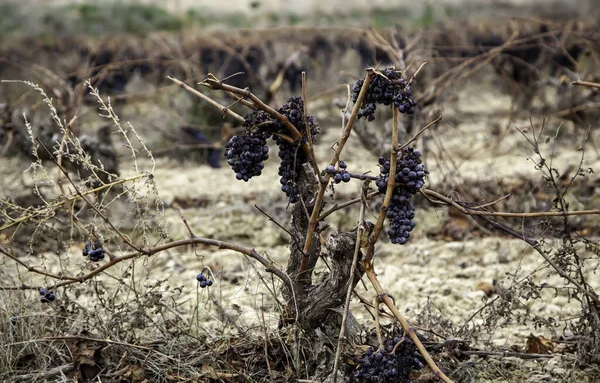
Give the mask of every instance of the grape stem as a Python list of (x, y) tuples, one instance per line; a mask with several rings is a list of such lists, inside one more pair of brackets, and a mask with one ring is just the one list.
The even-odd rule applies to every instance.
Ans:
[[(361, 202), (363, 197), (361, 196), (345, 202), (344, 203), (336, 204), (331, 208), (330, 209), (319, 216), (318, 221), (324, 220), (325, 218), (336, 211), (337, 211), (343, 208), (350, 206), (359, 202)], [(369, 193), (366, 195), (366, 199), (369, 200), (373, 197), (381, 193), (378, 192), (380, 191), (376, 191)]]
[(222, 90), (229, 93), (230, 92), (241, 96), (246, 99), (248, 99), (258, 108), (264, 111), (284, 125), (294, 139), (299, 141), (302, 139), (302, 135), (294, 125), (283, 115), (279, 113), (274, 109), (269, 106), (262, 101), (248, 89), (243, 89), (223, 83), (210, 73), (207, 79), (200, 83), (199, 84), (215, 90)]
[[(303, 249), (304, 256), (302, 258), (301, 265), (298, 274), (298, 279), (302, 279), (303, 275), (306, 271), (308, 263), (308, 255), (319, 216), (321, 210), (326, 189), (331, 176), (327, 173), (319, 185), (319, 189), (317, 195), (309, 221), (305, 242)], [(333, 165), (338, 162), (341, 153), (349, 137), (370, 84), (374, 74), (374, 70), (369, 68), (363, 84), (354, 106), (350, 117), (347, 122), (337, 143), (337, 147), (329, 163)]]
[(405, 143), (397, 148), (397, 152), (399, 152), (406, 147), (418, 139), (421, 134), (434, 125), (442, 119), (441, 115), (432, 121), (420, 130), (410, 139)]

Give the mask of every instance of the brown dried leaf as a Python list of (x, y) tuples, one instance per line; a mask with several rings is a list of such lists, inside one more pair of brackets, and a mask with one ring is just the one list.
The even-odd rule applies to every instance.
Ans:
[(532, 334), (530, 334), (527, 339), (526, 346), (527, 352), (529, 353), (546, 354), (551, 354), (554, 350), (554, 344), (548, 339), (543, 336), (535, 336)]
[(480, 282), (476, 285), (475, 289), (478, 291), (482, 291), (488, 296), (489, 296), (493, 295), (495, 291), (495, 287), (493, 284), (486, 282)]

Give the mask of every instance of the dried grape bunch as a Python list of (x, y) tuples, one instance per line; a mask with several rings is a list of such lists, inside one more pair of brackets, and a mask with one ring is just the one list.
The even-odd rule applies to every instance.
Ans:
[(39, 289), (40, 299), (41, 303), (49, 303), (55, 300), (55, 296), (54, 292), (43, 287)]
[(264, 167), (264, 161), (268, 159), (268, 155), (269, 149), (267, 145), (267, 140), (272, 134), (269, 130), (270, 121), (269, 117), (266, 113), (259, 111), (247, 115), (244, 122), (245, 134), (240, 136), (233, 136), (225, 146), (225, 154), (228, 163), (236, 175), (236, 179), (246, 181), (255, 176), (260, 176)]
[(213, 283), (213, 281), (207, 278), (203, 273), (199, 273), (196, 277), (196, 279), (199, 283), (199, 285), (201, 288), (205, 288), (211, 286)]
[[(270, 115), (263, 111), (256, 111), (245, 116), (243, 126), (245, 130), (244, 135), (233, 136), (225, 146), (225, 155), (230, 166), (235, 173), (237, 179), (247, 181), (252, 177), (261, 175), (264, 167), (264, 161), (268, 159), (268, 152), (267, 139), (273, 137), (277, 144), (279, 149), (280, 164), (279, 169), (281, 188), (292, 204), (299, 200), (299, 192), (297, 184), (298, 178), (303, 165), (308, 160), (301, 146), (309, 140), (314, 141), (319, 133), (318, 125), (312, 115), (304, 116), (304, 104), (301, 97), (296, 96), (291, 98), (277, 111), (287, 118), (302, 135), (301, 139), (295, 141), (290, 135), (287, 127), (279, 121), (274, 120)], [(310, 133), (310, 138), (307, 134), (307, 122)]]
[(342, 182), (348, 183), (352, 178), (351, 174), (347, 170), (347, 164), (343, 161), (339, 161), (339, 169), (337, 169), (332, 165), (327, 166), (325, 170), (327, 174), (331, 175), (334, 183), (338, 184)]
[[(296, 127), (299, 132), (303, 135), (302, 142), (292, 143), (276, 135), (275, 140), (279, 148), (278, 154), (280, 158), (279, 174), (280, 178), (281, 188), (289, 199), (290, 203), (294, 203), (298, 201), (299, 197), (299, 191), (297, 185), (298, 178), (303, 164), (307, 162), (307, 158), (300, 144), (307, 142), (306, 127), (306, 119), (308, 122), (311, 135), (310, 139), (313, 143), (319, 133), (318, 126), (313, 116), (309, 115), (305, 120), (304, 113), (304, 104), (301, 97), (296, 96), (289, 99), (288, 102), (281, 107), (278, 112), (287, 117), (290, 122)], [(285, 127), (280, 125), (278, 130), (285, 134)]]
[(97, 241), (87, 241), (82, 251), (82, 255), (86, 257), (93, 262), (97, 262), (105, 258), (105, 251), (102, 247), (101, 243)]
[[(357, 115), (359, 119), (365, 117), (369, 121), (373, 121), (375, 118), (374, 114), (379, 103), (388, 106), (393, 104), (397, 108), (400, 113), (413, 114), (417, 103), (412, 97), (412, 92), (411, 85), (404, 80), (399, 72), (392, 68), (388, 68), (380, 72), (375, 74), (367, 90), (363, 103)], [(364, 83), (364, 79), (360, 79), (352, 86), (352, 100), (356, 103), (360, 91)]]
[[(416, 224), (414, 221), (415, 211), (414, 207), (411, 203), (411, 199), (424, 184), (424, 178), (427, 173), (422, 164), (420, 152), (410, 147), (405, 147), (398, 158), (396, 166), (395, 186), (387, 213), (387, 217), (390, 223), (390, 228), (388, 235), (393, 244), (404, 244), (408, 241), (411, 232)], [(383, 157), (379, 159), (380, 169), (380, 173), (379, 177), (376, 181), (376, 185), (380, 193), (385, 193), (386, 191), (389, 178), (390, 162)]]
[(375, 351), (371, 349), (364, 353), (359, 360), (359, 365), (354, 374), (354, 382), (378, 382), (382, 383), (403, 382), (410, 383), (409, 373), (413, 370), (418, 370), (424, 367), (418, 358), (418, 354), (415, 344), (408, 338), (403, 338), (400, 335), (385, 341), (383, 350)]

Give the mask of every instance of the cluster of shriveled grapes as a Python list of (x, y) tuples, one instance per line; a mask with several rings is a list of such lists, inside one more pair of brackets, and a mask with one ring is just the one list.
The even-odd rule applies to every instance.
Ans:
[[(304, 163), (308, 160), (301, 147), (309, 138), (313, 143), (319, 132), (317, 124), (313, 116), (309, 115), (305, 118), (304, 113), (304, 104), (301, 97), (296, 96), (291, 98), (277, 111), (288, 119), (303, 136), (300, 142), (288, 142), (291, 138), (286, 127), (263, 111), (256, 111), (246, 116), (244, 124), (244, 135), (234, 136), (230, 139), (225, 148), (225, 155), (231, 168), (235, 173), (237, 179), (247, 181), (252, 177), (261, 175), (265, 160), (269, 157), (268, 152), (267, 139), (273, 137), (278, 146), (280, 161), (279, 171), (281, 188), (292, 204), (299, 200), (299, 192), (297, 184), (299, 174)], [(307, 137), (306, 121), (308, 122), (311, 138)]]
[[(393, 104), (397, 108), (400, 113), (413, 114), (417, 103), (412, 97), (412, 92), (411, 85), (404, 80), (401, 74), (393, 68), (388, 68), (379, 73), (376, 73), (368, 87), (365, 97), (358, 114), (358, 119), (365, 117), (369, 121), (373, 121), (375, 118), (374, 114), (378, 104), (382, 104), (388, 106)], [(352, 94), (353, 102), (356, 102), (361, 89), (364, 83), (364, 79), (359, 79), (352, 88)]]
[(213, 282), (212, 280), (206, 277), (207, 276), (202, 273), (198, 273), (200, 274), (197, 274), (196, 279), (198, 281), (199, 285), (201, 288), (205, 288), (211, 286), (212, 286)]
[(243, 125), (246, 134), (239, 136), (233, 136), (225, 146), (225, 155), (230, 166), (235, 173), (238, 180), (243, 180), (247, 182), (252, 177), (261, 175), (264, 164), (263, 162), (269, 158), (268, 151), (267, 140), (272, 134), (266, 125), (269, 125), (269, 116), (265, 112), (260, 111), (249, 114), (245, 117), (245, 121)]
[[(396, 166), (395, 185), (389, 207), (387, 213), (387, 217), (390, 223), (390, 228), (388, 231), (388, 235), (392, 243), (405, 244), (408, 240), (411, 232), (415, 226), (414, 218), (415, 214), (414, 207), (411, 203), (411, 199), (424, 184), (424, 178), (427, 173), (422, 164), (420, 152), (410, 147), (406, 147), (399, 155)], [(380, 173), (379, 177), (376, 181), (376, 185), (381, 193), (385, 193), (388, 184), (390, 168), (390, 162), (382, 157), (379, 159), (380, 169)]]
[(358, 361), (359, 363), (358, 367), (354, 374), (354, 382), (378, 382), (382, 383), (403, 382), (410, 383), (409, 373), (413, 370), (418, 370), (424, 367), (418, 357), (419, 355), (415, 345), (409, 338), (398, 335), (385, 340), (383, 350), (376, 350), (370, 349), (364, 353)]
[[(280, 137), (276, 137), (276, 142), (279, 148), (280, 165), (279, 170), (281, 188), (285, 193), (291, 203), (297, 202), (299, 197), (299, 191), (297, 185), (298, 177), (301, 171), (303, 164), (307, 162), (307, 158), (299, 143), (291, 143)], [(318, 127), (313, 116), (309, 115), (307, 119), (304, 118), (304, 104), (301, 97), (296, 96), (289, 99), (288, 102), (281, 107), (278, 112), (287, 117), (290, 122), (303, 134), (303, 140), (302, 144), (309, 140), (306, 136), (306, 124), (305, 120), (308, 120), (309, 127), (311, 135), (310, 139), (313, 143), (319, 132)], [(284, 127), (280, 125), (280, 130), (284, 132)]]
[(86, 257), (93, 262), (98, 262), (103, 259), (104, 259), (105, 255), (105, 251), (102, 247), (101, 243), (97, 241), (87, 241), (82, 251), (82, 255)]
[(55, 300), (55, 296), (54, 292), (44, 287), (43, 287), (39, 289), (40, 299), (41, 303), (49, 303)]
[(342, 182), (348, 183), (352, 178), (352, 174), (347, 171), (347, 164), (343, 161), (339, 161), (338, 166), (339, 164), (339, 169), (337, 169), (332, 165), (327, 166), (325, 170), (327, 174), (331, 175), (334, 183), (338, 184)]

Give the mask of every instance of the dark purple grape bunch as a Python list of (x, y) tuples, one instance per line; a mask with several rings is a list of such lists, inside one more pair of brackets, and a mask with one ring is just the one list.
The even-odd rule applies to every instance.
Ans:
[(404, 148), (400, 157), (397, 162), (396, 183), (402, 186), (410, 193), (414, 195), (424, 186), (424, 178), (427, 173), (423, 166), (420, 152), (411, 147)]
[(102, 247), (101, 243), (97, 241), (89, 241), (86, 242), (82, 251), (82, 255), (86, 257), (93, 262), (98, 262), (103, 259), (104, 259), (105, 255), (105, 251)]
[(358, 361), (359, 365), (354, 374), (354, 382), (373, 382), (390, 383), (394, 382), (409, 383), (411, 381), (409, 377), (411, 371), (423, 368), (423, 364), (418, 358), (418, 354), (415, 344), (408, 338), (404, 338), (397, 336), (385, 341), (383, 350), (374, 351), (373, 349), (367, 350)]
[(260, 176), (264, 167), (264, 161), (269, 158), (268, 151), (267, 140), (272, 134), (268, 128), (269, 124), (269, 117), (265, 112), (257, 111), (246, 116), (243, 126), (245, 129), (245, 134), (240, 136), (233, 136), (225, 146), (225, 154), (228, 163), (236, 175), (236, 179), (246, 181), (255, 176)]
[[(424, 178), (427, 173), (422, 164), (420, 152), (410, 147), (405, 147), (397, 160), (396, 168), (395, 185), (387, 214), (390, 226), (388, 236), (393, 244), (405, 244), (410, 237), (410, 233), (414, 228), (416, 224), (413, 220), (415, 216), (415, 209), (411, 202), (411, 198), (424, 186)], [(385, 193), (386, 191), (389, 178), (390, 166), (390, 162), (382, 157), (379, 159), (380, 169), (380, 173), (379, 177), (376, 181), (376, 185), (380, 193)]]
[(351, 179), (351, 174), (347, 170), (347, 164), (343, 161), (339, 161), (339, 169), (337, 169), (332, 165), (327, 166), (325, 170), (327, 174), (331, 175), (334, 183), (338, 184), (342, 182), (348, 183)]
[(202, 288), (205, 288), (213, 285), (213, 281), (207, 278), (203, 273), (199, 273), (196, 277), (197, 281), (199, 282), (199, 286)]
[(44, 287), (43, 287), (39, 289), (40, 299), (41, 303), (49, 303), (55, 300), (55, 295), (53, 291), (49, 290)]
[[(279, 149), (280, 164), (278, 173), (280, 177), (281, 189), (286, 195), (291, 203), (296, 203), (299, 199), (299, 190), (297, 184), (299, 174), (303, 165), (308, 160), (299, 143), (291, 143), (276, 135), (275, 140)], [(313, 116), (309, 115), (304, 119), (304, 104), (301, 97), (296, 96), (289, 99), (288, 102), (277, 111), (288, 118), (288, 119), (303, 136), (302, 143), (305, 143), (309, 139), (306, 134), (306, 119), (308, 122), (311, 136), (310, 139), (313, 143), (319, 133), (318, 126)], [(286, 134), (287, 130), (284, 126), (280, 124), (278, 129), (281, 133)]]
[[(392, 67), (384, 70), (380, 73), (375, 74), (370, 84), (360, 109), (357, 115), (359, 119), (365, 117), (369, 121), (376, 119), (374, 115), (378, 104), (382, 104), (388, 106), (393, 104), (400, 113), (413, 114), (416, 106), (416, 102), (412, 97), (412, 92), (411, 85), (402, 78), (401, 74)], [(364, 79), (360, 79), (352, 86), (352, 100), (356, 103), (360, 91), (364, 83)]]
[(299, 198), (299, 191), (296, 182), (300, 171), (301, 161), (304, 155), (298, 145), (293, 145), (278, 137), (276, 139), (279, 149), (278, 155), (280, 158), (280, 164), (278, 172), (280, 177), (281, 189), (284, 192), (291, 203), (297, 202)]
[[(294, 125), (303, 136), (303, 142), (307, 142), (306, 131), (306, 120), (308, 121), (309, 127), (311, 134), (311, 142), (314, 142), (320, 131), (317, 123), (312, 115), (308, 114), (306, 119), (304, 116), (304, 102), (301, 96), (293, 96), (277, 111), (281, 114), (287, 117), (290, 122)], [(287, 129), (280, 129), (283, 133), (287, 132)]]
[[(396, 174), (395, 179), (397, 188), (408, 191), (412, 195), (416, 194), (424, 185), (424, 178), (428, 173), (423, 166), (420, 152), (412, 147), (405, 147), (402, 152), (398, 157), (396, 167)], [(390, 162), (381, 156), (379, 159), (380, 171), (380, 176), (376, 181), (376, 185), (380, 193), (385, 193), (389, 177), (390, 167)]]
[(415, 216), (415, 208), (410, 202), (411, 194), (405, 190), (398, 190), (396, 189), (392, 195), (392, 199), (386, 215), (389, 221), (390, 227), (388, 231), (388, 236), (392, 243), (404, 245), (410, 237), (411, 232), (416, 225), (415, 221), (413, 220)]

